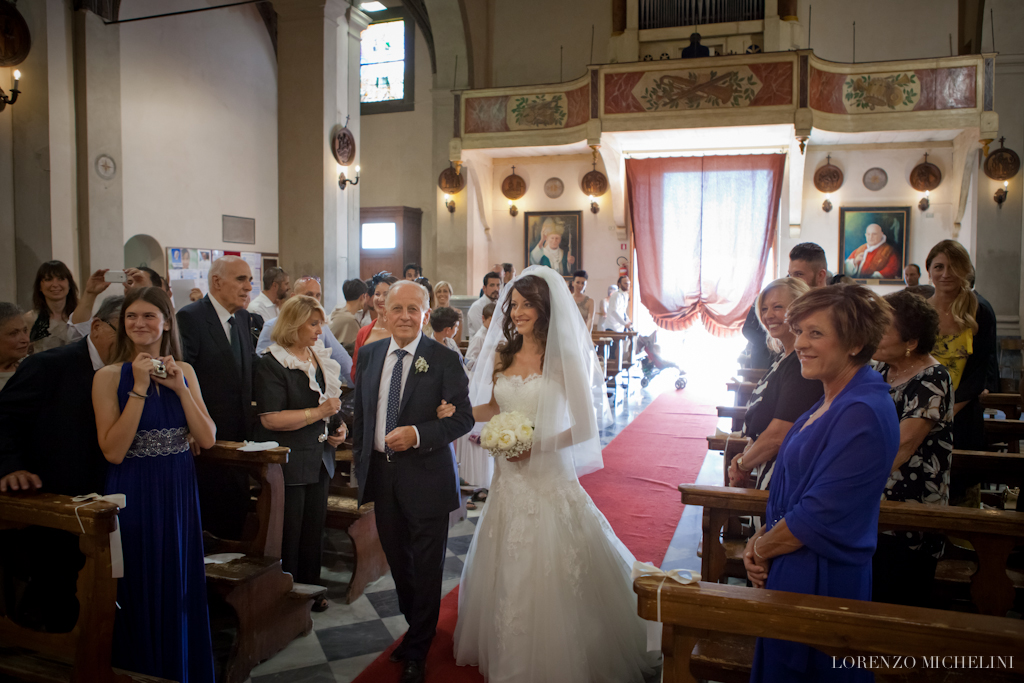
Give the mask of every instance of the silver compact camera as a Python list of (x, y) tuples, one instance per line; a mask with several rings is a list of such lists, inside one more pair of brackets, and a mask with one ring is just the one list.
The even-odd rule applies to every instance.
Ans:
[(153, 375), (159, 378), (163, 379), (167, 379), (167, 373), (165, 365), (163, 361), (155, 358), (151, 360), (153, 367)]

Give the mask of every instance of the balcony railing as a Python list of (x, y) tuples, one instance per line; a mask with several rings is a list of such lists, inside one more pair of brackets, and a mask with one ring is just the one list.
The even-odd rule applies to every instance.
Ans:
[(753, 20), (762, 20), (764, 16), (764, 0), (639, 0), (640, 17), (639, 24), (641, 29), (647, 29), (702, 25)]

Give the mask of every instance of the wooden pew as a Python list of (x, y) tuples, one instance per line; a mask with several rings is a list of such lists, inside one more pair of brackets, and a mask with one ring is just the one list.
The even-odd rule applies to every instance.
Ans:
[(85, 565), (78, 574), (77, 593), (80, 609), (77, 623), (69, 633), (47, 633), (20, 626), (5, 615), (0, 615), (0, 678), (40, 681), (73, 681), (77, 683), (126, 683), (130, 681), (155, 682), (163, 679), (111, 669), (111, 653), (117, 594), (117, 579), (112, 578), (109, 534), (114, 530), (118, 508), (109, 502), (73, 502), (71, 497), (47, 493), (0, 495), (0, 530), (38, 526), (67, 531), (79, 537), (79, 548), (85, 556)]
[(261, 483), (261, 491), (256, 503), (256, 531), (241, 541), (218, 539), (206, 533), (215, 553), (245, 553), (244, 557), (225, 563), (206, 565), (207, 584), (211, 597), (218, 596), (234, 611), (238, 621), (238, 630), (226, 668), (224, 683), (243, 683), (257, 664), (273, 656), (297, 637), (308, 634), (312, 629), (311, 607), (314, 600), (327, 591), (321, 586), (296, 583), (291, 575), (282, 570), (280, 558), (284, 508), (284, 484), (281, 466), (288, 462), (289, 448), (281, 447), (259, 452), (245, 452), (237, 450), (242, 444), (235, 442), (218, 441), (213, 448), (204, 450), (200, 456), (247, 469)]
[(606, 349), (606, 378), (611, 379), (615, 377), (622, 371), (628, 371), (634, 362), (635, 350), (635, 338), (638, 334), (633, 331), (622, 332), (606, 331), (591, 331), (592, 341), (597, 347)]
[(1012, 453), (1020, 453), (1020, 440), (1024, 438), (1024, 420), (1007, 419), (1001, 420), (987, 418), (984, 422), (984, 432), (986, 441), (990, 444), (1001, 443), (1006, 443), (1008, 446), (1007, 450)]
[[(358, 488), (351, 486), (351, 481), (332, 485), (329, 496), (326, 523), (326, 527), (343, 531), (349, 536), (353, 550), (352, 555), (345, 558), (353, 563), (352, 576), (346, 592), (346, 603), (350, 604), (362, 595), (367, 585), (385, 575), (390, 569), (378, 535), (373, 502), (358, 506)], [(351, 444), (344, 444), (337, 450), (336, 461), (340, 470), (346, 466), (351, 470), (353, 459)]]
[(980, 397), (980, 402), (984, 407), (1003, 411), (1007, 419), (1016, 420), (1020, 420), (1022, 413), (1022, 398), (1021, 394), (1013, 393), (990, 393)]
[(727, 383), (727, 391), (734, 392), (734, 405), (737, 407), (745, 407), (749, 401), (751, 395), (757, 384), (752, 382), (743, 382), (731, 381)]
[[(977, 554), (977, 568), (970, 577), (970, 597), (981, 614), (1003, 617), (1013, 604), (1015, 597), (1015, 581), (1007, 572), (1007, 561), (1016, 544), (1024, 543), (1024, 512), (987, 510), (884, 501), (881, 505), (878, 530), (918, 530), (954, 535), (971, 543)], [(703, 506), (702, 563), (702, 578), (715, 582), (742, 571), (743, 540), (722, 539), (722, 532), (731, 517), (738, 515), (764, 515), (768, 497), (768, 491), (684, 484), (679, 486), (683, 504)]]
[(730, 418), (732, 421), (731, 428), (734, 432), (742, 429), (747, 409), (746, 406), (717, 406), (718, 418)]
[(767, 373), (767, 369), (743, 368), (740, 368), (737, 373), (738, 378), (747, 382), (758, 383)]
[(1024, 487), (1024, 455), (1016, 453), (1004, 453), (981, 451), (953, 450), (950, 479), (952, 490), (963, 489), (978, 483), (1004, 485), (1008, 487)]
[[(659, 618), (662, 623), (663, 679), (664, 683), (694, 683), (700, 679), (711, 679), (725, 683), (749, 680), (756, 637), (768, 637), (807, 644), (839, 659), (848, 656), (868, 655), (887, 656), (886, 663), (875, 659), (875, 674), (904, 674), (900, 679), (958, 683), (983, 680), (995, 683), (1019, 679), (1024, 669), (1024, 624), (1020, 620), (759, 589), (706, 582), (686, 586), (652, 577), (639, 577), (634, 583), (640, 617), (653, 621)], [(927, 663), (953, 656), (994, 658), (1007, 667), (1007, 671), (935, 668)], [(898, 656), (903, 667), (907, 657), (914, 657), (914, 667), (893, 672)]]

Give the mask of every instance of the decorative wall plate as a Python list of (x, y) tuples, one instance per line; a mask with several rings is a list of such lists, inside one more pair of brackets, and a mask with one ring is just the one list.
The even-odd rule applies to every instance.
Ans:
[(844, 179), (844, 175), (840, 168), (830, 163), (830, 154), (827, 159), (827, 163), (816, 170), (814, 175), (813, 182), (816, 189), (823, 193), (831, 193), (835, 192), (842, 186)]
[(1020, 169), (1021, 165), (1021, 161), (1019, 155), (1011, 149), (1005, 148), (1004, 143), (1006, 137), (1000, 138), (1000, 149), (994, 151), (985, 159), (984, 166), (984, 172), (989, 178), (999, 181), (1005, 181), (1015, 176)]
[(886, 186), (888, 179), (886, 171), (878, 167), (867, 170), (863, 177), (863, 183), (866, 188), (873, 191), (878, 191)]
[(544, 187), (545, 194), (550, 198), (558, 198), (564, 193), (564, 184), (562, 180), (556, 177), (552, 177), (545, 182)]
[(522, 177), (516, 174), (514, 165), (512, 168), (512, 174), (508, 176), (503, 180), (501, 188), (503, 194), (507, 199), (515, 201), (524, 196), (526, 192), (526, 182)]
[(29, 54), (31, 46), (31, 37), (27, 23), (14, 4), (6, 0), (0, 0), (0, 67), (12, 67), (21, 64)]
[(338, 164), (342, 166), (349, 166), (355, 160), (356, 152), (356, 142), (352, 133), (346, 126), (338, 126), (333, 129), (331, 136), (331, 147), (332, 153)]
[(438, 187), (446, 194), (453, 195), (459, 193), (465, 186), (465, 177), (452, 166), (450, 166), (441, 172), (438, 179)]
[(106, 154), (101, 154), (95, 159), (94, 167), (97, 174), (101, 179), (110, 180), (116, 176), (117, 170), (116, 163), (113, 158)]
[(918, 165), (911, 171), (909, 180), (913, 189), (920, 192), (935, 190), (941, 183), (942, 177), (941, 170), (934, 164), (927, 161), (928, 156), (926, 153), (924, 162)]

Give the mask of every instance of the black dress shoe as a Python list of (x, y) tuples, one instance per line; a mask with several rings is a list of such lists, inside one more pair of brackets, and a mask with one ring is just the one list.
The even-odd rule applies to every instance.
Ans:
[(393, 663), (397, 663), (401, 662), (405, 660), (405, 655), (403, 649), (399, 646), (389, 655), (388, 660)]
[(400, 683), (423, 683), (425, 675), (424, 661), (410, 660), (405, 665), (400, 679)]

